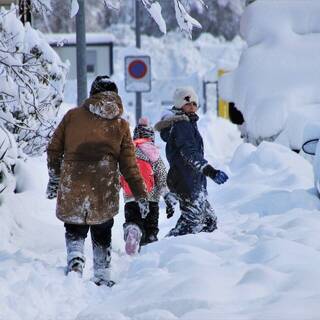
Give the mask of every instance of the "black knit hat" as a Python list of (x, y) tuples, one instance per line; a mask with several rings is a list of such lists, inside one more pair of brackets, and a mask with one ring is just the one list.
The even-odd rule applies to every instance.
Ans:
[(148, 118), (142, 117), (144, 118), (140, 118), (138, 124), (135, 128), (133, 134), (133, 139), (150, 138), (153, 142), (155, 139), (155, 134), (153, 129), (150, 125), (149, 127), (149, 122)]
[(95, 80), (93, 82), (91, 86), (90, 95), (91, 96), (95, 94), (103, 92), (110, 91), (118, 93), (118, 89), (116, 85), (113, 81), (109, 80), (110, 79), (109, 76), (97, 76)]

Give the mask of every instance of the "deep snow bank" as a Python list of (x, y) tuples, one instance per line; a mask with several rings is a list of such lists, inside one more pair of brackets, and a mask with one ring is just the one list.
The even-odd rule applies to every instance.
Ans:
[[(203, 79), (209, 76), (215, 78), (218, 68), (233, 69), (238, 65), (239, 58), (244, 46), (244, 42), (238, 37), (231, 42), (227, 42), (221, 39), (215, 38), (210, 34), (204, 33), (197, 40), (193, 41), (184, 37), (180, 32), (171, 32), (160, 38), (146, 36), (142, 36), (142, 50), (137, 50), (134, 46), (134, 33), (129, 26), (121, 25), (114, 25), (107, 30), (114, 35), (116, 39), (114, 50), (114, 61), (115, 65), (113, 79), (118, 84), (120, 96), (122, 97), (127, 115), (131, 121), (130, 122), (134, 123), (135, 116), (135, 95), (132, 93), (126, 93), (124, 85), (124, 59), (126, 55), (150, 55), (151, 59), (152, 83), (152, 91), (149, 93), (143, 93), (143, 114), (151, 118), (154, 122), (158, 120), (164, 108), (172, 103), (172, 98), (174, 90), (179, 86), (193, 86), (199, 95), (201, 106), (203, 102), (202, 94), (203, 90)], [(76, 105), (76, 81), (68, 81), (64, 101)], [(214, 98), (208, 101), (209, 109), (213, 110), (216, 106)], [(88, 87), (89, 89), (93, 79), (88, 79)]]
[[(114, 78), (119, 87), (120, 94), (124, 101), (128, 112), (134, 120), (135, 106), (135, 98), (134, 94), (126, 92), (124, 86), (124, 59), (125, 55), (140, 54), (150, 55), (151, 59), (152, 81), (152, 92), (143, 94), (143, 113), (153, 119), (159, 119), (162, 111), (164, 107), (172, 103), (172, 97), (175, 90), (178, 86), (193, 86), (199, 96), (200, 104), (203, 105), (203, 81), (207, 76), (216, 77), (218, 68), (233, 69), (237, 66), (244, 44), (240, 38), (235, 38), (232, 42), (228, 42), (215, 38), (209, 34), (202, 34), (196, 41), (192, 41), (183, 37), (181, 33), (175, 32), (171, 32), (160, 38), (149, 37), (145, 36), (142, 37), (142, 50), (138, 51), (134, 48), (130, 47), (115, 47), (115, 61), (116, 61)], [(208, 100), (208, 105), (209, 109), (216, 109), (215, 100)], [(126, 43), (130, 43), (130, 40), (126, 37)]]
[(123, 211), (117, 216), (113, 234), (113, 278), (118, 282), (114, 288), (97, 287), (88, 280), (92, 274), (92, 257), (90, 241), (86, 243), (87, 263), (83, 279), (64, 276), (65, 256), (64, 232), (63, 223), (57, 220), (54, 213), (55, 201), (45, 199), (44, 191), (47, 180), (45, 159), (29, 159), (26, 164), (33, 173), (24, 193), (9, 196), (0, 208), (0, 219), (8, 228), (0, 234), (0, 319), (21, 320), (80, 320), (95, 319), (145, 320), (154, 319), (163, 320), (226, 319), (245, 320), (264, 319), (317, 320), (319, 315), (320, 269), (320, 244), (319, 201), (313, 189), (312, 167), (306, 160), (282, 146), (264, 142), (257, 148), (249, 144), (240, 144), (239, 134), (231, 123), (213, 117), (209, 119), (201, 119), (201, 126), (205, 139), (206, 155), (209, 161), (226, 170), (231, 177), (227, 184), (219, 186), (209, 181), (209, 196), (219, 218), (219, 230), (211, 234), (191, 235), (169, 239), (163, 238), (174, 224), (179, 214), (169, 220), (165, 219), (164, 207), (161, 203), (159, 242), (145, 247), (137, 257), (132, 258), (125, 255), (122, 234)]
[(229, 101), (234, 101), (239, 109), (243, 112), (246, 122), (250, 141), (256, 142), (263, 139), (277, 139), (281, 143), (295, 149), (301, 148), (304, 125), (308, 122), (312, 122), (320, 118), (320, 80), (319, 76), (320, 62), (320, 27), (318, 22), (320, 18), (320, 2), (316, 0), (299, 0), (295, 1), (285, 0), (272, 1), (268, 0), (259, 0), (247, 7), (241, 19), (241, 32), (249, 47), (242, 54), (238, 68), (233, 72), (223, 77), (221, 84), (222, 96)]

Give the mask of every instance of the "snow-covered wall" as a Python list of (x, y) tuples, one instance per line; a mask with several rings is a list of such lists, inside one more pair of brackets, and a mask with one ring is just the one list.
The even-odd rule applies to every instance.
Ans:
[(241, 33), (249, 46), (242, 54), (238, 68), (233, 72), (226, 75), (221, 82), (221, 94), (227, 101), (234, 101), (243, 114), (247, 125), (249, 141), (257, 143), (262, 140), (275, 140), (294, 149), (300, 149), (303, 142), (303, 130), (306, 124), (320, 119), (320, 53), (320, 0), (260, 0), (253, 3), (246, 8), (241, 20)]

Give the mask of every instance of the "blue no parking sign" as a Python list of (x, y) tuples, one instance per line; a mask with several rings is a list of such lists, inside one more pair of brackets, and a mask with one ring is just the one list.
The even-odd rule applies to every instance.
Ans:
[(149, 56), (126, 56), (125, 59), (125, 85), (126, 91), (131, 92), (147, 92), (151, 91), (151, 62)]
[(130, 63), (128, 67), (128, 71), (131, 77), (132, 77), (135, 79), (142, 79), (146, 74), (148, 70), (148, 67), (146, 63), (142, 60), (137, 59), (131, 62)]

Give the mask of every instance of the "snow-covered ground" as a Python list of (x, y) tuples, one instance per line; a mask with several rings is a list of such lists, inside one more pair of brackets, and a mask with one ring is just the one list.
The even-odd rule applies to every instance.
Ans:
[(143, 248), (140, 254), (133, 258), (125, 256), (122, 235), (123, 210), (116, 218), (116, 224), (113, 230), (113, 277), (117, 284), (112, 288), (98, 287), (89, 281), (92, 273), (92, 255), (89, 239), (86, 246), (87, 262), (83, 279), (64, 275), (65, 253), (63, 224), (54, 217), (55, 200), (46, 200), (44, 192), (47, 178), (45, 157), (30, 159), (25, 163), (20, 163), (18, 183), (22, 183), (24, 192), (8, 196), (4, 199), (0, 208), (0, 320), (72, 320), (124, 320), (227, 319), (234, 320), (267, 319), (296, 320), (319, 319), (320, 305), (320, 223), (319, 216), (320, 202), (313, 188), (312, 166), (300, 156), (279, 145), (264, 142), (257, 148), (251, 145), (242, 143), (235, 127), (226, 121), (210, 116), (200, 121), (200, 127), (205, 140), (207, 158), (216, 166), (225, 169), (231, 179), (221, 187), (209, 182), (210, 199), (216, 210), (219, 221), (219, 230), (211, 234), (199, 234), (167, 239), (163, 237), (174, 224), (178, 214), (171, 220), (166, 219), (162, 203), (160, 223), (160, 241)]
[[(47, 179), (46, 156), (17, 161), (15, 182), (20, 193), (0, 195), (0, 320), (177, 320), (213, 319), (252, 320), (260, 319), (277, 320), (318, 320), (320, 311), (320, 222), (319, 217), (320, 201), (313, 186), (313, 170), (311, 164), (301, 156), (280, 145), (264, 142), (258, 147), (242, 143), (237, 128), (225, 120), (216, 118), (213, 114), (214, 103), (210, 103), (211, 112), (201, 118), (199, 127), (204, 138), (207, 159), (216, 167), (225, 170), (231, 178), (221, 187), (209, 181), (209, 198), (216, 211), (219, 221), (218, 230), (211, 234), (190, 235), (169, 239), (164, 237), (179, 217), (179, 210), (170, 221), (165, 218), (164, 204), (161, 202), (160, 241), (143, 248), (138, 257), (125, 256), (122, 228), (124, 213), (121, 209), (113, 229), (112, 277), (117, 282), (113, 288), (98, 287), (89, 280), (92, 275), (92, 256), (90, 238), (86, 244), (87, 263), (83, 279), (64, 275), (66, 260), (63, 223), (55, 218), (55, 201), (44, 198)], [(238, 60), (244, 42), (236, 38), (233, 43), (225, 43), (205, 34), (194, 42), (170, 33), (161, 39), (143, 37), (144, 53), (152, 55), (153, 91), (144, 95), (144, 112), (155, 123), (178, 85), (192, 84), (199, 94), (203, 78), (218, 68), (233, 69)], [(117, 38), (115, 77), (129, 115), (133, 119), (133, 95), (124, 93), (123, 80), (123, 57), (128, 52), (133, 52), (128, 41), (134, 37), (127, 32), (123, 39)], [(75, 92), (69, 82), (66, 101), (60, 112), (60, 116), (75, 103)], [(243, 84), (254, 85), (249, 77)], [(163, 153), (164, 146), (157, 137)], [(268, 93), (268, 84), (263, 89)]]

